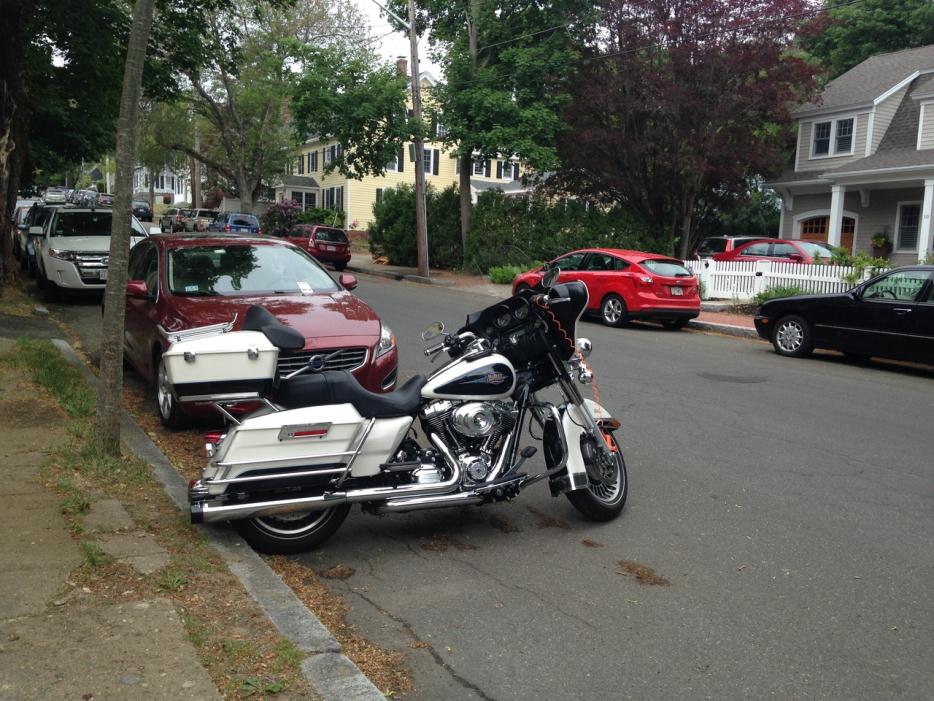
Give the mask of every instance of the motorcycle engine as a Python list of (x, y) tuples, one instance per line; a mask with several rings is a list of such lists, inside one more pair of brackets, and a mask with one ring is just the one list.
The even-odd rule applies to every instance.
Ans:
[(469, 481), (480, 482), (486, 478), (503, 443), (503, 438), (515, 427), (515, 417), (509, 404), (497, 401), (475, 402), (458, 402), (439, 400), (424, 407), (421, 412), (421, 421), (424, 431), (438, 434), (456, 455), (465, 476)]

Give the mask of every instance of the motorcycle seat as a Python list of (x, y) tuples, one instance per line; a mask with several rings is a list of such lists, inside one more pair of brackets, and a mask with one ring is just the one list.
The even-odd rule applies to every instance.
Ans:
[(366, 418), (388, 418), (415, 415), (421, 403), (421, 390), (428, 381), (423, 375), (416, 375), (395, 391), (386, 394), (374, 393), (361, 386), (354, 376), (348, 371), (331, 370), (313, 374), (304, 374), (282, 381), (274, 398), (275, 402), (288, 410), (308, 406), (351, 403), (360, 415)]
[(257, 305), (253, 305), (246, 312), (241, 330), (256, 331), (262, 332), (272, 344), (281, 350), (299, 350), (305, 347), (305, 337), (295, 329), (284, 324), (266, 309)]

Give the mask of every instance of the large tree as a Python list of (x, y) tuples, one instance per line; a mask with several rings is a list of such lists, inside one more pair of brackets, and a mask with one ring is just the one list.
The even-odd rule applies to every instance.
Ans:
[(802, 42), (805, 49), (826, 68), (828, 79), (833, 79), (873, 55), (934, 44), (934, 3), (928, 0), (828, 0), (824, 4), (829, 12), (815, 19), (814, 26)]
[(573, 103), (564, 113), (570, 128), (559, 145), (563, 165), (558, 182), (570, 191), (598, 201), (623, 204), (639, 216), (685, 258), (691, 247), (692, 221), (698, 200), (705, 192), (745, 192), (748, 176), (773, 173), (780, 166), (784, 132), (780, 125), (790, 123), (790, 109), (811, 91), (815, 69), (789, 49), (792, 38), (811, 8), (807, 0), (754, 0), (740, 4), (718, 0), (652, 0), (637, 2), (605, 1), (599, 42), (593, 43), (573, 82)]
[[(554, 169), (559, 164), (554, 142), (562, 129), (561, 110), (568, 102), (568, 75), (578, 56), (577, 43), (590, 35), (593, 4), (579, 0), (554, 0), (545, 4), (523, 0), (423, 0), (418, 3), (419, 27), (429, 30), (433, 57), (443, 70), (443, 79), (426, 100), (430, 118), (444, 125), (444, 141), (456, 150), (461, 167), (459, 177), (462, 238), (465, 246), (470, 223), (472, 161), (516, 157), (532, 169), (542, 172)], [(404, 15), (405, 0), (394, 0), (396, 13)]]

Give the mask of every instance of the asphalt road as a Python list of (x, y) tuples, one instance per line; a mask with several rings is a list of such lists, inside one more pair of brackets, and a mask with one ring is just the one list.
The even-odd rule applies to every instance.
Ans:
[[(353, 512), (337, 535), (321, 550), (298, 558), (319, 572), (339, 563), (354, 569), (348, 580), (327, 580), (354, 607), (350, 617), (367, 639), (407, 653), (420, 699), (675, 698), (934, 698), (932, 652), (934, 557), (931, 429), (934, 416), (934, 372), (890, 365), (853, 366), (828, 353), (806, 360), (780, 359), (765, 343), (691, 332), (667, 332), (649, 325), (617, 330), (586, 322), (578, 332), (594, 340), (592, 359), (602, 401), (621, 421), (631, 487), (626, 511), (611, 524), (585, 522), (563, 497), (553, 500), (544, 484), (535, 485), (510, 504), (377, 517)], [(363, 278), (357, 291), (393, 326), (400, 343), (403, 377), (432, 369), (421, 353), (420, 330), (436, 319), (458, 327), (467, 313), (493, 301), (447, 289)], [(64, 312), (94, 356), (94, 304), (72, 304)], [(632, 574), (621, 574), (620, 560), (650, 568), (669, 584), (643, 584)]]

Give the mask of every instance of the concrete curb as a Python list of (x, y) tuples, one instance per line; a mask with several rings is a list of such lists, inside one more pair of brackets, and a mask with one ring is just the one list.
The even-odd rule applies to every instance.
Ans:
[(700, 330), (717, 332), (723, 334), (740, 337), (750, 338), (758, 340), (762, 340), (754, 328), (695, 320), (690, 320), (688, 326), (690, 328)]
[[(203, 527), (203, 531), (211, 545), (221, 554), (231, 571), (266, 613), (278, 631), (300, 649), (310, 655), (301, 665), (303, 674), (325, 701), (345, 701), (349, 699), (364, 701), (382, 701), (385, 697), (341, 651), (340, 644), (257, 553), (229, 527)], [(184, 514), (189, 512), (186, 482), (165, 456), (124, 409), (121, 416), (121, 432), (123, 441), (132, 452), (153, 467), (156, 476), (170, 498)], [(53, 338), (53, 343), (69, 361), (77, 365), (95, 388), (99, 380), (66, 341)]]
[(447, 287), (453, 287), (455, 282), (447, 280), (442, 280), (435, 278), (428, 278), (415, 274), (403, 273), (390, 270), (381, 270), (369, 268), (364, 268), (348, 265), (346, 270), (353, 273), (374, 276), (399, 281), (405, 281)]

